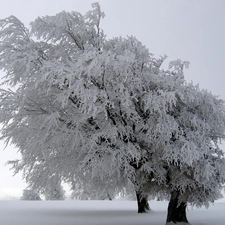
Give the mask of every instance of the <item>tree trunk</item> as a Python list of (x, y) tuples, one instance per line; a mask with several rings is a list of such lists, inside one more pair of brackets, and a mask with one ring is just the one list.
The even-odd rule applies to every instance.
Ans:
[(148, 202), (148, 197), (147, 195), (143, 195), (141, 191), (136, 191), (137, 202), (138, 206), (138, 213), (146, 213), (151, 210), (150, 209)]
[(179, 205), (179, 198), (180, 194), (179, 191), (172, 191), (171, 196), (168, 207), (167, 216), (166, 224), (167, 223), (172, 222), (176, 224), (177, 222), (181, 222), (189, 224), (186, 216), (186, 209), (187, 203), (185, 202), (181, 202)]

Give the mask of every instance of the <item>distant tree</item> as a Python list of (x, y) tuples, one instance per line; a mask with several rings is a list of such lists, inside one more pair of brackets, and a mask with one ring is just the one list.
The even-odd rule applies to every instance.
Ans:
[[(168, 212), (167, 222), (187, 222), (185, 211), (187, 201), (197, 205), (206, 204), (218, 197), (224, 178), (224, 156), (217, 142), (224, 137), (224, 103), (216, 97), (184, 81), (183, 69), (189, 63), (178, 60), (171, 62), (170, 67), (167, 71), (160, 68), (165, 57), (156, 58), (134, 37), (107, 39), (100, 27), (100, 20), (104, 15), (96, 2), (91, 10), (84, 15), (74, 12), (70, 13), (62, 12), (56, 15), (36, 19), (31, 25), (31, 30), (27, 29), (18, 19), (13, 16), (0, 21), (0, 68), (6, 72), (3, 83), (12, 89), (2, 89), (0, 97), (0, 121), (3, 125), (2, 137), (6, 142), (14, 144), (20, 151), (23, 159), (10, 162), (16, 172), (23, 171), (25, 178), (30, 185), (38, 185), (37, 180), (41, 179), (40, 188), (44, 190), (46, 180), (56, 175), (57, 179), (71, 184), (73, 190), (77, 183), (80, 189), (90, 194), (91, 198), (101, 198), (109, 195), (114, 196), (131, 183), (137, 195), (139, 212), (145, 212), (148, 207), (147, 195), (171, 196)], [(176, 216), (182, 214), (182, 219)]]
[(125, 193), (128, 189), (128, 185), (132, 185), (129, 182), (126, 178), (119, 177), (117, 178), (117, 174), (113, 173), (109, 176), (105, 175), (104, 180), (99, 177), (92, 177), (92, 171), (86, 171), (81, 174), (75, 178), (72, 187), (73, 193), (72, 191), (71, 197), (72, 199), (89, 200), (112, 200), (116, 198), (119, 194)]
[(48, 200), (64, 200), (65, 198), (65, 190), (64, 192), (63, 188), (61, 184), (61, 180), (57, 177), (59, 176), (54, 176), (47, 180), (48, 182), (48, 183), (45, 187), (45, 193), (44, 191), (45, 199)]
[(26, 189), (24, 191), (23, 189), (23, 194), (21, 198), (21, 200), (29, 200), (34, 201), (41, 200), (40, 196), (35, 192), (36, 191)]

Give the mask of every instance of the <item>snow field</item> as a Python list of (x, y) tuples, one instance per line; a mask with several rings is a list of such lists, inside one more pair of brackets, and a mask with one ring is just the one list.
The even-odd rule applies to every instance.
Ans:
[[(71, 201), (0, 201), (0, 224), (3, 225), (164, 225), (166, 218), (167, 202), (150, 201), (150, 205), (152, 210), (149, 214), (137, 214), (137, 207), (135, 201), (122, 201), (118, 200), (110, 201)], [(218, 202), (208, 208), (210, 209), (203, 208), (205, 207), (199, 209), (188, 207), (187, 216), (191, 225), (225, 225), (225, 212), (224, 214), (225, 203)]]

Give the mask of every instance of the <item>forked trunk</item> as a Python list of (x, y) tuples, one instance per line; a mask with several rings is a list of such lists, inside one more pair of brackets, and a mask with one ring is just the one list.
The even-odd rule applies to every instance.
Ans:
[(171, 197), (169, 202), (167, 214), (167, 218), (166, 222), (167, 224), (171, 222), (175, 223), (175, 224), (179, 222), (187, 223), (188, 225), (188, 221), (186, 215), (186, 211), (187, 203), (185, 202), (181, 202), (179, 205), (179, 198), (180, 194), (179, 191), (174, 191), (171, 193)]
[(146, 213), (150, 211), (150, 207), (148, 201), (148, 197), (147, 195), (143, 195), (142, 192), (138, 191), (136, 191), (137, 202), (138, 206), (138, 213)]

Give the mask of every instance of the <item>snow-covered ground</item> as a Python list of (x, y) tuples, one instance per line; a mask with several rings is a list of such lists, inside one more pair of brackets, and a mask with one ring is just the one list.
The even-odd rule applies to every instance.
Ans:
[[(166, 218), (166, 211), (168, 202), (162, 201), (164, 202), (150, 201), (152, 212), (148, 214), (137, 214), (137, 207), (135, 201), (122, 201), (118, 200), (110, 201), (71, 201), (66, 201), (0, 201), (0, 224), (3, 225), (164, 225)], [(192, 209), (189, 207), (187, 214), (189, 221), (192, 225), (225, 225), (225, 215), (224, 210), (225, 206), (225, 202), (216, 202), (215, 204), (210, 206), (209, 209), (202, 208), (200, 209)]]

